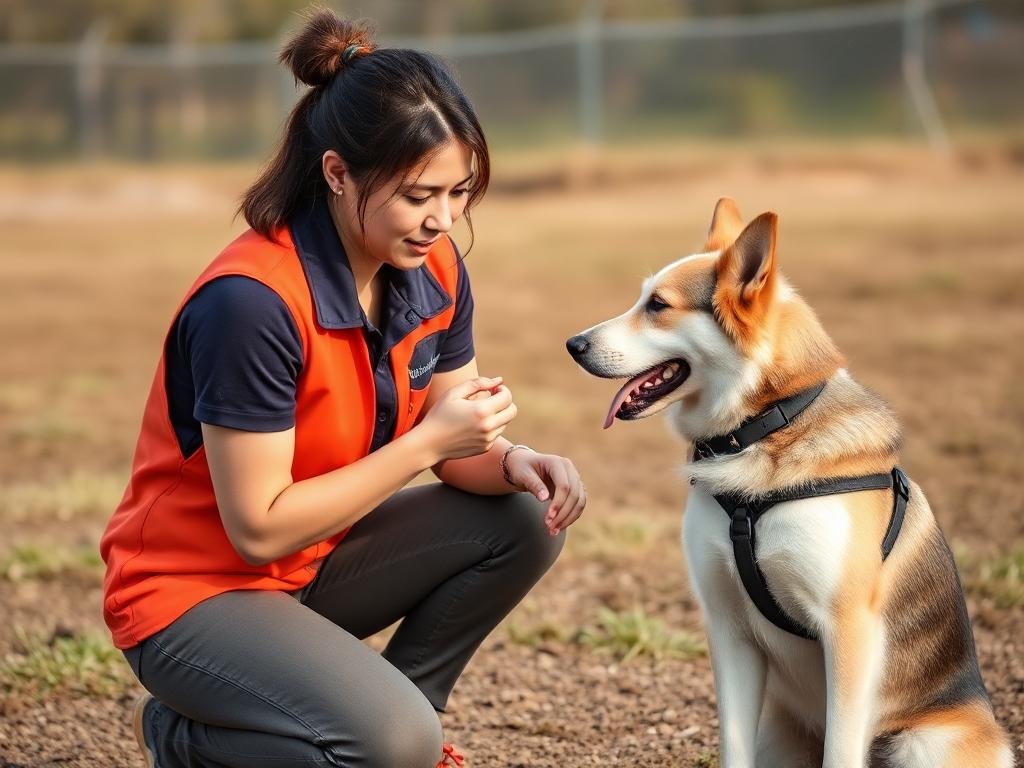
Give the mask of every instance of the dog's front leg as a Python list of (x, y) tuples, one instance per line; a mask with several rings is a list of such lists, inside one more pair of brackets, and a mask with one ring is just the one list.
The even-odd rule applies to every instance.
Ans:
[(823, 768), (864, 768), (872, 735), (873, 713), (884, 650), (884, 642), (880, 618), (865, 608), (841, 612), (829, 631), (822, 636), (825, 661), (827, 689), (827, 708), (824, 759)]
[(721, 768), (754, 768), (758, 723), (764, 698), (767, 664), (762, 653), (745, 632), (726, 617), (720, 617), (709, 622), (707, 632), (716, 688), (720, 726)]

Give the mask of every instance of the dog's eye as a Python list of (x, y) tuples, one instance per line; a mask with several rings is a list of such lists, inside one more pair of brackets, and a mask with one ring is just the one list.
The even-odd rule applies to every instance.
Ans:
[(653, 313), (659, 312), (669, 307), (670, 306), (656, 296), (652, 295), (648, 300), (645, 307), (646, 311)]

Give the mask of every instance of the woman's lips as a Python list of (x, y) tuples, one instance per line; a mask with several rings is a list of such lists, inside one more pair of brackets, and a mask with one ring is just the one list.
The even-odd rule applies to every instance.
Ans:
[(418, 241), (410, 239), (406, 239), (405, 241), (413, 252), (419, 255), (423, 256), (427, 255), (436, 242), (436, 239), (429, 241)]

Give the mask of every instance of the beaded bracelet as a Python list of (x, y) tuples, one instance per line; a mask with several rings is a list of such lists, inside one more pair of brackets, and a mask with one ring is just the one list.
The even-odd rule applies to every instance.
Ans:
[(518, 449), (523, 449), (532, 450), (529, 446), (521, 444), (514, 444), (505, 450), (499, 461), (499, 466), (506, 482), (514, 486), (516, 485), (511, 478), (507, 462), (509, 455), (514, 451)]

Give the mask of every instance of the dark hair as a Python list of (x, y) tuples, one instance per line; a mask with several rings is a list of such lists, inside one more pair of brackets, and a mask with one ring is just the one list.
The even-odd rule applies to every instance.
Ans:
[(245, 194), (239, 210), (253, 229), (268, 238), (303, 205), (326, 193), (326, 182), (321, 171), (321, 157), (329, 149), (339, 153), (358, 186), (358, 212), (362, 222), (368, 197), (396, 175), (406, 173), (454, 138), (474, 154), (476, 168), (465, 215), (473, 231), (468, 209), (482, 197), (489, 183), (490, 165), (487, 144), (474, 111), (446, 65), (434, 55), (412, 50), (377, 48), (367, 25), (340, 18), (330, 10), (318, 9), (309, 16), (303, 28), (286, 43), (278, 58), (293, 71), (296, 81), (312, 86), (292, 110), (277, 153)]

